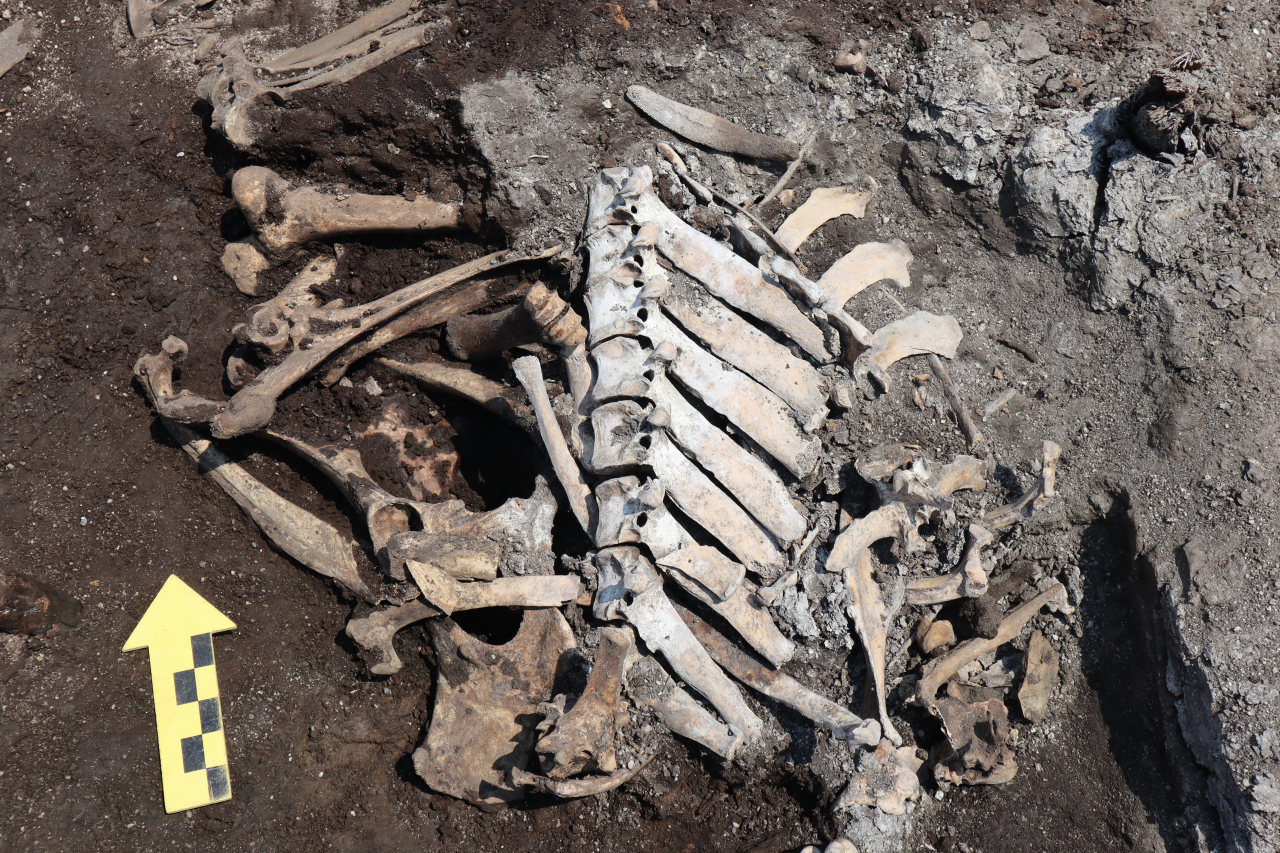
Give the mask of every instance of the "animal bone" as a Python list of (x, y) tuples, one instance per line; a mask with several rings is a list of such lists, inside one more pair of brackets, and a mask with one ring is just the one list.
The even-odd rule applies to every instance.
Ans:
[(396, 373), (413, 379), (429, 389), (448, 392), (472, 401), (497, 415), (508, 422), (518, 426), (532, 422), (533, 414), (527, 403), (519, 398), (517, 392), (478, 374), (467, 366), (449, 363), (441, 359), (406, 364), (385, 358), (379, 358), (376, 363)]
[(960, 615), (968, 621), (976, 635), (993, 639), (997, 635), (1003, 614), (997, 603), (1006, 596), (1015, 592), (1039, 575), (1039, 566), (1035, 563), (1023, 560), (1015, 563), (1001, 575), (995, 578), (989, 585), (987, 593), (978, 598), (965, 601), (961, 607)]
[(540, 791), (564, 799), (578, 798), (600, 794), (613, 790), (628, 782), (657, 755), (655, 751), (632, 768), (616, 771), (607, 776), (572, 779), (554, 779), (535, 775), (517, 768), (512, 768), (511, 775), (514, 784), (535, 788)]
[(792, 262), (780, 257), (774, 257), (769, 266), (774, 275), (798, 292), (813, 309), (822, 311), (838, 330), (841, 336), (843, 350), (846, 361), (851, 361), (862, 350), (872, 345), (873, 334), (861, 323), (846, 313), (843, 307), (832, 299), (814, 283), (804, 276)]
[(361, 38), (392, 24), (410, 13), (421, 0), (394, 0), (389, 3), (373, 10), (330, 34), (310, 43), (286, 52), (263, 64), (264, 68), (276, 71), (292, 67), (297, 68), (315, 67), (326, 63), (326, 57)]
[[(785, 171), (768, 193), (761, 199), (757, 207), (762, 208), (783, 192), (808, 154), (817, 138), (822, 126), (819, 122), (815, 127)], [(744, 206), (744, 210), (751, 208), (753, 204), (749, 203)]]
[(686, 139), (719, 151), (770, 160), (790, 161), (798, 158), (799, 146), (790, 140), (753, 132), (713, 114), (666, 98), (643, 86), (633, 85), (627, 89), (627, 98), (642, 112), (654, 121)]
[(906, 813), (906, 802), (920, 799), (921, 789), (916, 773), (924, 762), (915, 756), (915, 748), (908, 746), (895, 747), (883, 740), (874, 750), (861, 752), (857, 757), (857, 771), (833, 806), (834, 811), (845, 810), (857, 805), (875, 806), (888, 815), (900, 815)]
[[(814, 231), (828, 221), (843, 215), (849, 215), (859, 219), (863, 217), (867, 206), (878, 187), (874, 180), (867, 175), (861, 188), (847, 187), (816, 188), (811, 193), (807, 201), (789, 215), (775, 233), (778, 240), (791, 251), (796, 251)], [(841, 305), (848, 300), (840, 300)]]
[(593, 769), (612, 774), (617, 768), (615, 738), (626, 712), (620, 701), (620, 692), (631, 658), (635, 653), (635, 640), (629, 629), (608, 627), (601, 630), (599, 649), (587, 683), (577, 703), (555, 723), (555, 729), (538, 742), (536, 749), (548, 778), (559, 780)]
[(844, 305), (854, 296), (875, 282), (887, 279), (895, 281), (902, 289), (910, 288), (910, 276), (908, 267), (914, 258), (905, 243), (900, 240), (895, 240), (889, 243), (866, 243), (858, 246), (838, 260), (822, 275), (817, 284), (836, 304)]
[(711, 626), (682, 608), (679, 612), (695, 637), (721, 667), (743, 683), (763, 694), (792, 708), (815, 722), (826, 726), (838, 740), (870, 746), (879, 743), (881, 736), (881, 726), (876, 720), (864, 720), (841, 706), (810, 690), (785, 673), (766, 669), (737, 648)]
[(81, 616), (82, 606), (79, 601), (39, 581), (0, 566), (0, 632), (12, 634), (44, 634), (59, 625), (70, 627), (77, 625)]
[(1007, 709), (1002, 701), (992, 700), (976, 703), (968, 703), (956, 698), (947, 697), (938, 700), (933, 710), (942, 722), (947, 743), (936, 750), (934, 776), (943, 792), (952, 784), (1003, 784), (1012, 781), (1018, 770), (1012, 746), (1014, 737), (1009, 726)]
[[(313, 304), (300, 299), (296, 307), (289, 311), (274, 300), (251, 310), (250, 320), (233, 331), (245, 343), (269, 333), (281, 334), (296, 347), (282, 362), (264, 370), (230, 399), (225, 410), (212, 419), (211, 428), (215, 438), (231, 438), (266, 426), (274, 413), (278, 397), (340, 348), (362, 334), (385, 323), (400, 314), (439, 295), (454, 285), (493, 269), (512, 263), (549, 257), (559, 251), (558, 247), (531, 255), (497, 252), (428, 278), (367, 304), (350, 308), (331, 306), (324, 310), (316, 310)], [(313, 323), (329, 331), (313, 333)]]
[(650, 709), (666, 727), (676, 734), (699, 743), (721, 757), (732, 760), (741, 740), (729, 727), (717, 720), (691, 696), (676, 684), (661, 666), (652, 657), (645, 655), (633, 666), (627, 684), (629, 694), (638, 705)]
[(344, 632), (360, 649), (362, 657), (372, 675), (389, 675), (399, 672), (403, 664), (394, 648), (393, 641), (395, 634), (408, 625), (443, 614), (438, 610), (417, 599), (402, 604), (372, 612), (364, 617), (349, 619)]
[(409, 201), (402, 196), (380, 196), (361, 194), (326, 194), (312, 187), (295, 187), (270, 169), (258, 165), (239, 169), (232, 178), (232, 195), (266, 253), (277, 258), (287, 257), (302, 244), (316, 240), (383, 232), (415, 232), (456, 229), (463, 225), (463, 205), (459, 203), (439, 203), (424, 195)]
[(1050, 694), (1056, 682), (1059, 666), (1059, 654), (1040, 631), (1033, 631), (1027, 650), (1024, 681), (1018, 692), (1018, 700), (1024, 717), (1035, 723), (1042, 722), (1046, 716)]
[(445, 617), (427, 623), (438, 660), (435, 706), (425, 742), (413, 754), (414, 767), (421, 778), (433, 790), (477, 804), (500, 804), (522, 798), (524, 787), (511, 784), (507, 771), (525, 766), (536, 736), (534, 725), (538, 703), (549, 699), (563, 655), (575, 647), (573, 631), (557, 609), (526, 609), (517, 635), (505, 645), (492, 645), (476, 639)]
[(412, 422), (401, 403), (390, 402), (379, 413), (377, 421), (358, 433), (360, 438), (379, 438), (389, 444), (397, 465), (406, 478), (408, 491), (415, 500), (439, 499), (446, 493), (456, 474), (459, 454), (451, 447), (437, 448), (426, 427)]
[[(276, 494), (223, 454), (214, 443), (197, 435), (192, 429), (171, 419), (166, 413), (166, 402), (182, 397), (173, 393), (172, 380), (173, 361), (168, 353), (140, 357), (133, 370), (157, 409), (157, 416), (179, 444), (228, 494), (279, 549), (319, 574), (332, 578), (359, 598), (370, 602), (376, 599), (359, 575), (355, 558), (355, 543), (344, 538), (334, 527)], [(170, 339), (171, 348), (184, 355), (187, 346), (178, 339)]]
[(985, 491), (987, 463), (983, 460), (962, 454), (943, 467), (932, 481), (934, 489), (943, 496), (949, 496), (955, 492), (963, 490), (978, 491)]
[(942, 386), (945, 394), (964, 434), (969, 448), (973, 449), (979, 446), (984, 440), (982, 433), (974, 423), (970, 414), (946, 368), (935, 353), (929, 353), (927, 359), (932, 372)]
[(994, 414), (998, 412), (1018, 395), (1018, 391), (1013, 388), (1009, 388), (983, 408), (982, 419), (985, 422)]
[(528, 291), (520, 304), (496, 313), (480, 316), (460, 315), (448, 320), (447, 337), (449, 348), (460, 360), (473, 361), (496, 357), (508, 349), (534, 343), (572, 347), (586, 342), (587, 334), (578, 315), (554, 292), (541, 283), (536, 283)]
[(928, 618), (922, 620), (917, 628), (916, 635), (916, 643), (926, 655), (933, 656), (946, 648), (955, 644), (957, 640), (952, 622), (945, 620), (935, 620)]
[(969, 541), (958, 568), (952, 574), (909, 581), (906, 586), (906, 603), (914, 605), (938, 604), (958, 598), (977, 598), (986, 593), (988, 586), (988, 576), (981, 563), (981, 549), (991, 544), (995, 540), (990, 531), (978, 524), (970, 524), (969, 529)]
[(1001, 621), (999, 629), (994, 638), (975, 637), (961, 643), (944, 656), (927, 663), (923, 668), (916, 690), (916, 701), (927, 708), (933, 708), (939, 688), (957, 674), (962, 667), (1015, 638), (1032, 618), (1047, 604), (1059, 609), (1067, 608), (1066, 591), (1062, 584), (1055, 582), (1052, 586), (1030, 600), (1009, 611)]
[(890, 387), (889, 366), (909, 356), (931, 353), (954, 359), (962, 334), (958, 322), (951, 316), (936, 316), (920, 310), (909, 317), (892, 322), (878, 329), (872, 337), (869, 348), (857, 357), (853, 367), (853, 372), (866, 397), (874, 397), (874, 392), (866, 379), (869, 374), (887, 393)]
[(575, 599), (581, 594), (581, 579), (574, 575), (559, 575), (509, 578), (461, 583), (431, 564), (408, 560), (405, 565), (427, 601), (450, 617), (454, 611), (510, 606), (528, 608), (557, 607)]
[[(760, 734), (763, 724), (749, 708), (738, 691), (695, 639), (663, 592), (661, 580), (647, 559), (635, 548), (622, 546), (605, 549), (597, 554), (596, 561), (600, 574), (598, 593), (616, 601), (618, 610), (651, 650), (660, 652), (677, 675), (707, 700), (730, 726), (737, 744), (754, 741)], [(624, 589), (630, 600), (623, 598)]]
[(1061, 455), (1061, 447), (1052, 441), (1044, 441), (1041, 475), (1034, 486), (1014, 501), (989, 512), (984, 518), (984, 523), (993, 530), (999, 530), (1031, 517), (1034, 511), (1041, 509), (1049, 498), (1054, 497), (1057, 465)]
[(239, 291), (252, 296), (257, 294), (258, 274), (270, 267), (270, 261), (249, 242), (234, 242), (228, 244), (222, 256), (221, 262), (225, 273), (230, 277)]
[(26, 21), (20, 19), (0, 33), (0, 78), (26, 57), (41, 33), (40, 28), (35, 26), (28, 27)]

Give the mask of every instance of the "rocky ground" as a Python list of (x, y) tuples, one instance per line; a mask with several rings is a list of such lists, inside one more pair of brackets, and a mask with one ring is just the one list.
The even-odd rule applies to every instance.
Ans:
[[(812, 3), (441, 4), (429, 13), (449, 21), (432, 44), (339, 88), (308, 93), (270, 114), (258, 147), (236, 151), (209, 128), (209, 109), (195, 99), (196, 54), (205, 35), (132, 40), (120, 4), (0, 1), (1, 14), (41, 25), (32, 55), (0, 79), (1, 313), (0, 532), (7, 563), (81, 599), (85, 614), (76, 628), (0, 648), (0, 851), (138, 848), (385, 850), (398, 847), (783, 851), (847, 834), (864, 850), (1274, 850), (1280, 845), (1278, 415), (1280, 229), (1267, 213), (1280, 195), (1279, 13), (1264, 2), (878, 3), (874, 9)], [(230, 326), (251, 303), (221, 272), (220, 254), (244, 229), (229, 196), (229, 174), (244, 164), (266, 164), (292, 179), (382, 193), (416, 192), (476, 205), (482, 227), (467, 237), (349, 244), (339, 280), (361, 302), (500, 246), (573, 239), (581, 226), (585, 187), (601, 166), (654, 163), (654, 141), (681, 143), (634, 111), (624, 94), (636, 82), (765, 132), (815, 142), (788, 200), (760, 212), (775, 227), (814, 188), (875, 180), (880, 188), (865, 218), (833, 220), (805, 243), (800, 259), (819, 271), (862, 241), (903, 239), (914, 255), (910, 290), (871, 287), (849, 305), (873, 329), (915, 308), (955, 315), (966, 334), (951, 373), (976, 412), (1010, 388), (1017, 395), (983, 423), (1009, 493), (1032, 482), (1042, 439), (1063, 446), (1058, 499), (997, 554), (1002, 566), (1026, 559), (1067, 583), (1076, 614), (1037, 623), (1063, 655), (1062, 676), (1044, 723), (1016, 719), (1020, 773), (1008, 785), (933, 791), (900, 820), (869, 810), (830, 812), (848, 771), (835, 745), (783, 710), (767, 708), (773, 747), (733, 765), (674, 740), (634, 783), (604, 796), (563, 804), (541, 798), (492, 814), (425, 790), (407, 759), (428, 725), (434, 661), (420, 627), (401, 634), (402, 672), (370, 678), (341, 631), (355, 604), (278, 552), (164, 435), (131, 377), (134, 360), (174, 333), (192, 346), (182, 386), (217, 397)], [(235, 798), (176, 816), (162, 809), (148, 673), (143, 656), (117, 651), (168, 573), (179, 572), (240, 626), (216, 641)], [(309, 439), (346, 440), (383, 405), (363, 385), (372, 376), (459, 457), (449, 491), (479, 509), (531, 491), (541, 449), (482, 413), (361, 365), (336, 395), (307, 385), (283, 401), (279, 421)], [(947, 413), (915, 406), (908, 362), (889, 393), (841, 413), (824, 435), (835, 459), (888, 441), (912, 441), (943, 462), (965, 447)], [(296, 45), (352, 18), (365, 4), (218, 2), (198, 15), (260, 50)], [(862, 670), (817, 578), (802, 587), (823, 630), (792, 673), (841, 702), (860, 701)], [(699, 180), (742, 202), (770, 189), (782, 167), (681, 144)], [(347, 531), (354, 525), (331, 490), (249, 445), (253, 470), (275, 488)], [(897, 703), (910, 689), (915, 652), (890, 667)], [(938, 727), (908, 710), (910, 740), (928, 746)], [(440, 348), (429, 336), (400, 344), (404, 357)], [(862, 50), (865, 69), (837, 70), (836, 55)], [(559, 548), (581, 552), (562, 513)], [(889, 641), (895, 650), (913, 626), (903, 620)]]

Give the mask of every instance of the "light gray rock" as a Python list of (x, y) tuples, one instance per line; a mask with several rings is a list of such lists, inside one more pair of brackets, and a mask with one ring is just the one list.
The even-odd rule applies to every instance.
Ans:
[(1051, 52), (1046, 37), (1038, 30), (1028, 25), (1023, 27), (1015, 41), (1015, 56), (1019, 62), (1033, 62), (1048, 56)]
[(978, 41), (988, 41), (993, 35), (991, 27), (989, 23), (985, 21), (979, 21), (969, 28), (968, 32), (972, 38)]
[(1044, 126), (1033, 131), (1029, 139), (1012, 157), (1013, 195), (1019, 214), (1035, 236), (1042, 238), (1061, 238), (1083, 236), (1091, 233), (1100, 182), (1106, 171), (1105, 150), (1115, 136), (1114, 108), (1105, 107), (1094, 111), (1070, 113), (1063, 126)]
[(1251, 791), (1254, 811), (1273, 813), (1280, 812), (1280, 786), (1271, 775), (1257, 777)]

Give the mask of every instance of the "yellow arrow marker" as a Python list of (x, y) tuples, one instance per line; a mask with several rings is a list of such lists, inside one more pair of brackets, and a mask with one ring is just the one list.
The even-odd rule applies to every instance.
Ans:
[(225, 742), (211, 635), (236, 628), (235, 624), (175, 575), (170, 575), (123, 647), (125, 652), (149, 647), (166, 813), (171, 813), (231, 799)]

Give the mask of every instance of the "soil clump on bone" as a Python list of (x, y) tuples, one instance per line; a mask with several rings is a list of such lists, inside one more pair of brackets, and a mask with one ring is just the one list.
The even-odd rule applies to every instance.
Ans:
[[(0, 146), (10, 192), (3, 231), (5, 433), (0, 436), (4, 549), (13, 563), (85, 604), (79, 626), (28, 640), (0, 693), (6, 725), (0, 735), (0, 833), (14, 850), (185, 844), (244, 850), (252, 839), (276, 849), (377, 850), (413, 844), (576, 850), (645, 840), (651, 849), (786, 850), (834, 837), (848, 817), (829, 815), (838, 770), (813, 763), (817, 735), (801, 717), (765, 703), (788, 746), (750, 766), (725, 765), (674, 739), (639, 781), (598, 799), (566, 803), (533, 796), (517, 809), (489, 814), (423, 789), (408, 760), (429, 719), (434, 659), (425, 631), (412, 627), (397, 641), (407, 666), (392, 679), (369, 678), (340, 630), (355, 604), (277, 552), (165, 436), (130, 379), (133, 360), (172, 333), (192, 345), (181, 386), (220, 398), (227, 331), (251, 300), (236, 291), (217, 263), (226, 242), (246, 233), (229, 197), (229, 174), (243, 164), (269, 165), (291, 180), (376, 193), (418, 192), (476, 207), (479, 229), (468, 237), (348, 242), (332, 297), (364, 302), (509, 243), (577, 232), (585, 196), (567, 180), (644, 154), (662, 134), (624, 104), (625, 87), (638, 82), (775, 133), (830, 108), (831, 54), (865, 38), (883, 58), (860, 101), (852, 97), (793, 184), (796, 206), (812, 189), (872, 174), (883, 188), (866, 219), (829, 222), (805, 247), (813, 271), (867, 240), (905, 239), (916, 257), (907, 308), (955, 313), (967, 335), (953, 370), (975, 411), (1012, 383), (1021, 395), (984, 425), (1011, 464), (1053, 429), (1066, 450), (1059, 514), (1029, 528), (1016, 556), (1079, 579), (1078, 621), (1058, 627), (1063, 675), (1044, 724), (1022, 727), (1018, 776), (1007, 786), (955, 790), (917, 815), (912, 843), (943, 849), (1191, 849), (1233, 844), (1243, 831), (1206, 776), (1260, 778), (1277, 771), (1265, 724), (1274, 651), (1257, 652), (1254, 676), (1231, 675), (1246, 650), (1232, 634), (1209, 635), (1202, 652), (1220, 669), (1208, 692), (1230, 710), (1204, 743), (1183, 744), (1181, 697), (1166, 694), (1161, 562), (1187, 575), (1186, 601), (1209, 627), (1244, 620), (1232, 571), (1254, 573), (1269, 596), (1276, 563), (1265, 537), (1160, 556), (1159, 541), (1205, 535), (1269, 513), (1276, 447), (1265, 437), (1209, 438), (1237, 409), (1263, 420), (1274, 408), (1253, 371), (1268, 363), (1265, 268), (1276, 242), (1257, 199), (1267, 197), (1234, 130), (1275, 113), (1264, 92), (1221, 106), (1207, 139), (1243, 180), (1209, 211), (1222, 248), (1197, 253), (1182, 292), (1139, 283), (1126, 312), (1097, 314), (1069, 243), (1031, 250), (998, 187), (957, 182), (928, 127), (903, 133), (934, 26), (961, 33), (978, 18), (998, 32), (1027, 19), (1048, 35), (1049, 62), (1074, 56), (1111, 69), (1075, 104), (1055, 66), (1024, 100), (1030, 115), (1127, 96), (1180, 38), (1224, 38), (1251, 11), (1202, 8), (1159, 22), (1150, 5), (940, 7), (884, 4), (875, 12), (816, 5), (639, 4), (585, 11), (579, 4), (451, 5), (447, 47), (419, 50), (337, 89), (298, 96), (252, 153), (237, 152), (212, 133), (194, 95), (189, 46), (131, 41), (120, 8), (47, 4), (45, 41), (0, 82), (0, 100), (11, 113)], [(116, 651), (166, 575), (177, 570), (241, 626), (217, 645), (236, 798), (180, 817), (163, 815), (145, 666)], [(477, 511), (529, 493), (543, 456), (535, 443), (482, 410), (360, 364), (348, 389), (301, 385), (283, 399), (275, 423), (308, 441), (353, 441), (381, 486), (403, 493), (409, 482), (392, 449), (355, 435), (397, 401), (457, 463), (440, 470), (445, 493)], [(528, 134), (467, 113), (470, 85), (537, 93), (574, 160), (550, 164), (529, 197), (512, 193), (511, 170), (491, 153)], [(865, 449), (886, 440), (919, 443), (940, 463), (964, 448), (948, 420), (916, 415), (909, 369), (897, 368), (895, 391), (831, 421), (831, 442)], [(269, 9), (229, 3), (215, 12), (280, 48), (314, 37), (358, 10), (285, 3)], [(347, 532), (359, 528), (330, 487), (260, 444), (242, 446), (263, 481)], [(838, 702), (858, 702), (864, 674), (848, 648), (818, 648), (794, 672)], [(761, 164), (734, 165), (697, 149), (706, 183), (743, 193), (766, 191), (776, 175)], [(873, 328), (902, 315), (875, 287), (855, 305)], [(430, 333), (397, 343), (385, 354), (406, 361), (441, 350)], [(556, 522), (556, 553), (582, 554), (570, 515)], [(1253, 399), (1223, 401), (1206, 389), (1223, 376)], [(262, 292), (274, 292), (296, 269), (267, 272)], [(1013, 496), (1034, 471), (1005, 469)], [(911, 722), (934, 741), (938, 725), (923, 715)], [(763, 213), (775, 227), (785, 210), (776, 203)], [(503, 361), (483, 369), (509, 381)], [(749, 49), (766, 38), (779, 55)]]

